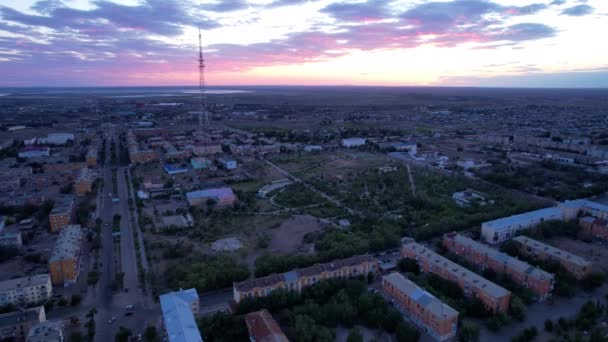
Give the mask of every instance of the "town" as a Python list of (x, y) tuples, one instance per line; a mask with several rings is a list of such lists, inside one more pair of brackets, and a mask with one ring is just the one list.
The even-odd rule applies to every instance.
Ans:
[(37, 342), (126, 341), (535, 341), (608, 341), (608, 113), (605, 90), (558, 90), (443, 88), (321, 87), (250, 87), (209, 89), (204, 116), (197, 95), (190, 89), (165, 87), (121, 89), (8, 90), (0, 99), (0, 340)]

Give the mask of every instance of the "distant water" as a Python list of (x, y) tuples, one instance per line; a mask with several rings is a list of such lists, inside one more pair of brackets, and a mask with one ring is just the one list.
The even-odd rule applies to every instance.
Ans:
[[(82, 87), (78, 88), (74, 87), (66, 87), (64, 88), (0, 88), (0, 96), (36, 96), (79, 95), (104, 95), (115, 98), (129, 98), (150, 97), (189, 96), (199, 93), (198, 87)], [(220, 87), (206, 90), (206, 94), (228, 94), (252, 92), (252, 90), (231, 89), (229, 88)]]

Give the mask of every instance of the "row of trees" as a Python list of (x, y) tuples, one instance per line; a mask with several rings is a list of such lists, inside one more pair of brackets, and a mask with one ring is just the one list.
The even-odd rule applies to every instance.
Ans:
[(400, 312), (389, 306), (381, 296), (368, 292), (366, 283), (363, 279), (355, 280), (347, 280), (341, 279), (324, 281), (304, 290), (301, 295), (283, 290), (276, 290), (267, 297), (263, 298), (248, 298), (240, 303), (235, 317), (228, 317), (222, 314), (200, 320), (200, 328), (204, 335), (203, 339), (210, 341), (225, 341), (238, 340), (247, 334), (243, 327), (241, 315), (265, 308), (272, 312), (290, 340), (310, 342), (317, 341), (335, 341), (334, 327), (341, 326), (351, 328), (358, 324), (373, 329), (379, 329), (395, 335), (398, 341), (416, 341), (420, 337), (417, 330), (405, 322)]
[(247, 265), (238, 261), (234, 258), (228, 255), (207, 256), (196, 254), (178, 261), (180, 262), (171, 262), (167, 268), (166, 275), (167, 283), (170, 288), (189, 288), (194, 287), (200, 292), (229, 287), (235, 282), (242, 281), (248, 278), (250, 274)]

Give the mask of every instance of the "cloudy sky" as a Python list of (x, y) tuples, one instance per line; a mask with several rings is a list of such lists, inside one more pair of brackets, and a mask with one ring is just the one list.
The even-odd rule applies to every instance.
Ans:
[(261, 85), (274, 84), (484, 86), (559, 87), (608, 87), (608, 1), (602, 0), (162, 0), (0, 0), (0, 86), (99, 86), (122, 85), (197, 85), (197, 26), (201, 27), (204, 52), (207, 63), (207, 80), (210, 85)]

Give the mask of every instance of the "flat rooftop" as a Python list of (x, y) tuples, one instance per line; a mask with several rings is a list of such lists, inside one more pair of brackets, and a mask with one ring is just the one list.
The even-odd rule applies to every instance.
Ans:
[(562, 218), (562, 212), (560, 208), (556, 207), (550, 207), (510, 216), (490, 221), (484, 222), (482, 226), (495, 229), (500, 229), (512, 226), (516, 226), (533, 221), (550, 220), (556, 220)]
[(49, 262), (55, 262), (63, 260), (76, 258), (80, 249), (82, 241), (82, 231), (80, 225), (66, 225), (60, 230), (58, 238), (53, 249)]
[(559, 260), (573, 263), (580, 266), (590, 266), (591, 262), (581, 257), (560, 249), (533, 239), (523, 236), (516, 236), (513, 240), (518, 242), (526, 246), (531, 248), (532, 250), (541, 251), (550, 255), (554, 258)]
[(471, 287), (477, 288), (494, 298), (499, 298), (510, 295), (510, 291), (507, 290), (458, 264), (415, 242), (408, 242), (402, 246), (414, 252), (418, 255), (426, 259), (430, 260), (434, 267), (439, 267), (451, 273), (455, 278), (463, 280), (464, 283)]
[(47, 274), (42, 274), (24, 277), (2, 281), (0, 281), (0, 292), (9, 291), (19, 288), (25, 288), (33, 286), (45, 286), (50, 283), (50, 276), (47, 272)]
[(417, 303), (423, 307), (434, 316), (440, 319), (446, 319), (456, 317), (458, 316), (458, 312), (420, 287), (399, 273), (395, 272), (382, 277), (384, 280), (390, 283)]
[(163, 315), (164, 323), (166, 329), (169, 342), (203, 342), (191, 308), (191, 303), (195, 295), (198, 300), (195, 288), (183, 291), (166, 293), (160, 296), (160, 302)]

